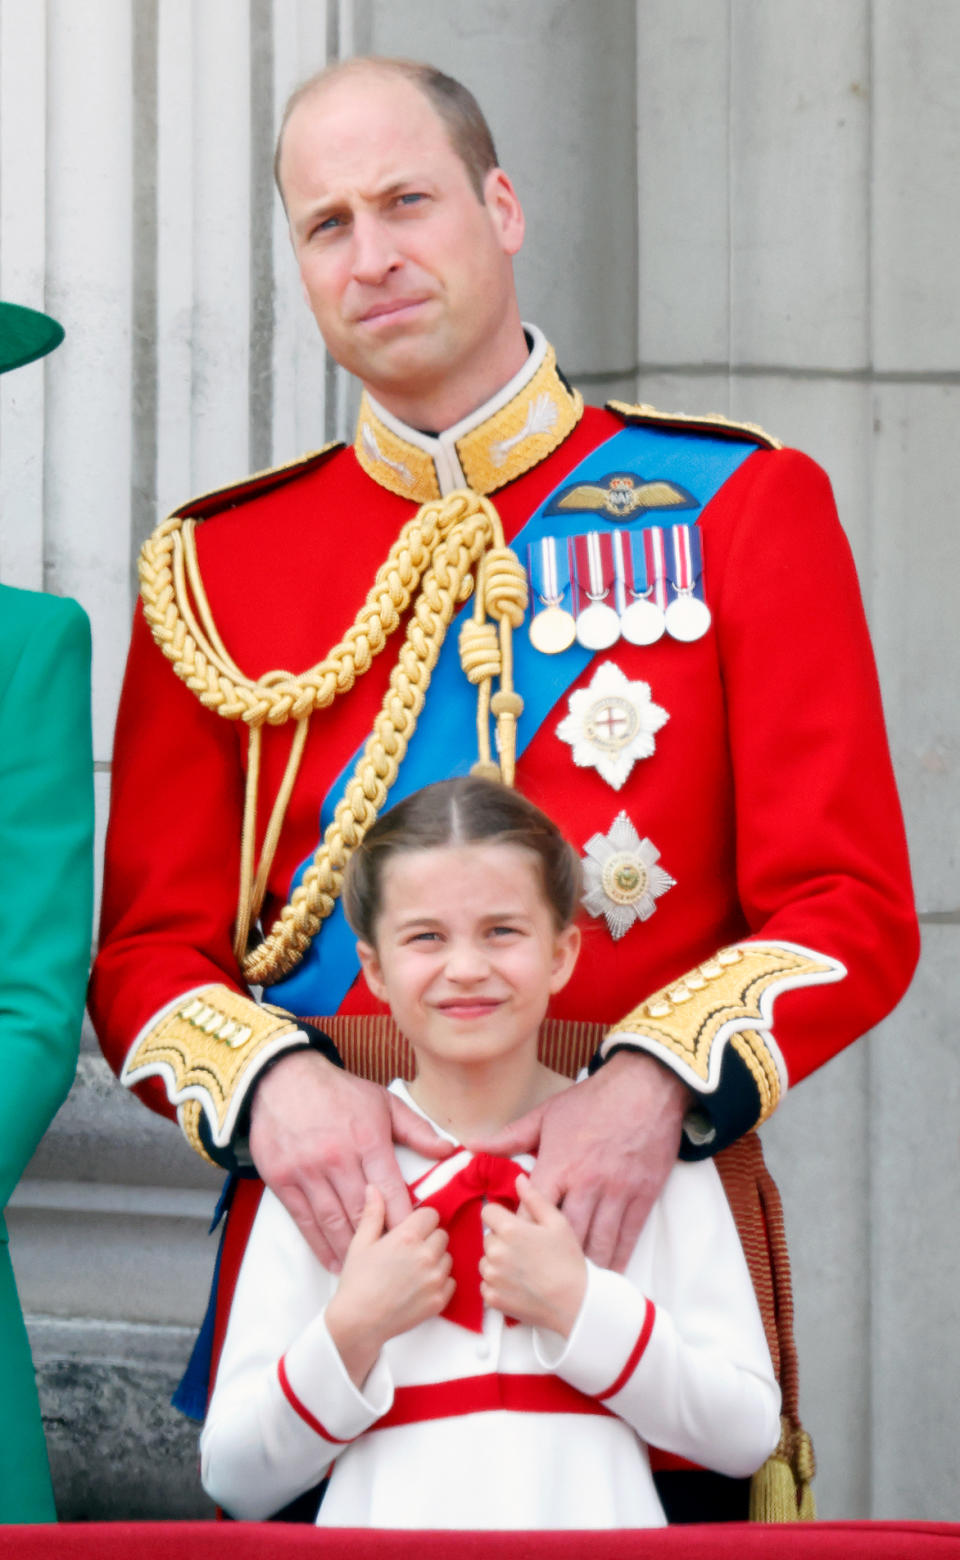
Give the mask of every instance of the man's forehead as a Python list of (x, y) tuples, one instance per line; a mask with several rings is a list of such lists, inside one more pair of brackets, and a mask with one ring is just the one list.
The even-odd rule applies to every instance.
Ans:
[(424, 140), (439, 140), (450, 145), (446, 127), (427, 96), (414, 82), (396, 72), (370, 66), (320, 81), (295, 107), (286, 126), (285, 139), (296, 130), (349, 136), (359, 142), (380, 132), (385, 124), (392, 124), (398, 134), (408, 133)]

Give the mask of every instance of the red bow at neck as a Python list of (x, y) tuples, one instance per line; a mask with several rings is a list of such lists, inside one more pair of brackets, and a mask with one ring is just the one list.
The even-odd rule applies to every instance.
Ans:
[(435, 1207), (439, 1214), (441, 1227), (448, 1232), (448, 1249), (452, 1258), (452, 1274), (456, 1287), (452, 1298), (442, 1314), (444, 1318), (479, 1334), (483, 1325), (483, 1303), (480, 1292), (479, 1262), (483, 1254), (483, 1232), (482, 1211), (485, 1202), (495, 1201), (515, 1213), (518, 1207), (516, 1182), (522, 1168), (509, 1158), (480, 1153), (437, 1191), (424, 1198), (419, 1206)]

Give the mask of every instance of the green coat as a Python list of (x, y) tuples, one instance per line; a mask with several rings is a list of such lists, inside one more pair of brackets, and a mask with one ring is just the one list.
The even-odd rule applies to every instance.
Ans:
[(29, 1348), (15, 1288), (2, 1211), (42, 1135), (68, 1091), (75, 1071), (91, 937), (93, 796), (90, 715), (90, 630), (85, 614), (75, 602), (0, 586), (0, 947), (0, 1239), (0, 1522), (32, 1522), (56, 1519)]

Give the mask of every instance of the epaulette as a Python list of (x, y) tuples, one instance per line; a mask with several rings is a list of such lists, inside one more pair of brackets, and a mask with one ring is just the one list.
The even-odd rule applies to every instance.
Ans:
[(756, 424), (731, 420), (720, 414), (713, 413), (698, 415), (663, 412), (648, 404), (634, 404), (618, 401), (608, 401), (606, 407), (630, 425), (643, 425), (702, 433), (721, 438), (751, 442), (760, 447), (775, 450), (782, 449), (782, 443)]
[(212, 490), (192, 499), (172, 512), (171, 518), (206, 519), (253, 498), (261, 496), (318, 467), (334, 453), (344, 447), (341, 441), (333, 441), (318, 450), (309, 452), (293, 461), (257, 472), (237, 483)]

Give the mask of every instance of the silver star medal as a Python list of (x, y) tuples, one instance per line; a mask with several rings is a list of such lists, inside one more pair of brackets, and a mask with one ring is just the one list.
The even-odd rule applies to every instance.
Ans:
[(557, 735), (572, 746), (574, 763), (579, 767), (595, 767), (603, 779), (617, 791), (623, 786), (637, 760), (651, 756), (655, 749), (654, 736), (668, 720), (668, 712), (653, 702), (649, 685), (641, 681), (630, 681), (618, 666), (609, 661), (601, 664), (588, 687), (576, 690), (570, 695), (567, 714), (557, 727)]
[(625, 811), (620, 811), (606, 835), (597, 833), (586, 843), (583, 864), (586, 889), (581, 902), (592, 917), (604, 916), (613, 939), (618, 940), (638, 921), (647, 921), (656, 911), (656, 900), (675, 885), (675, 881), (658, 863), (660, 854), (648, 838), (641, 838)]

